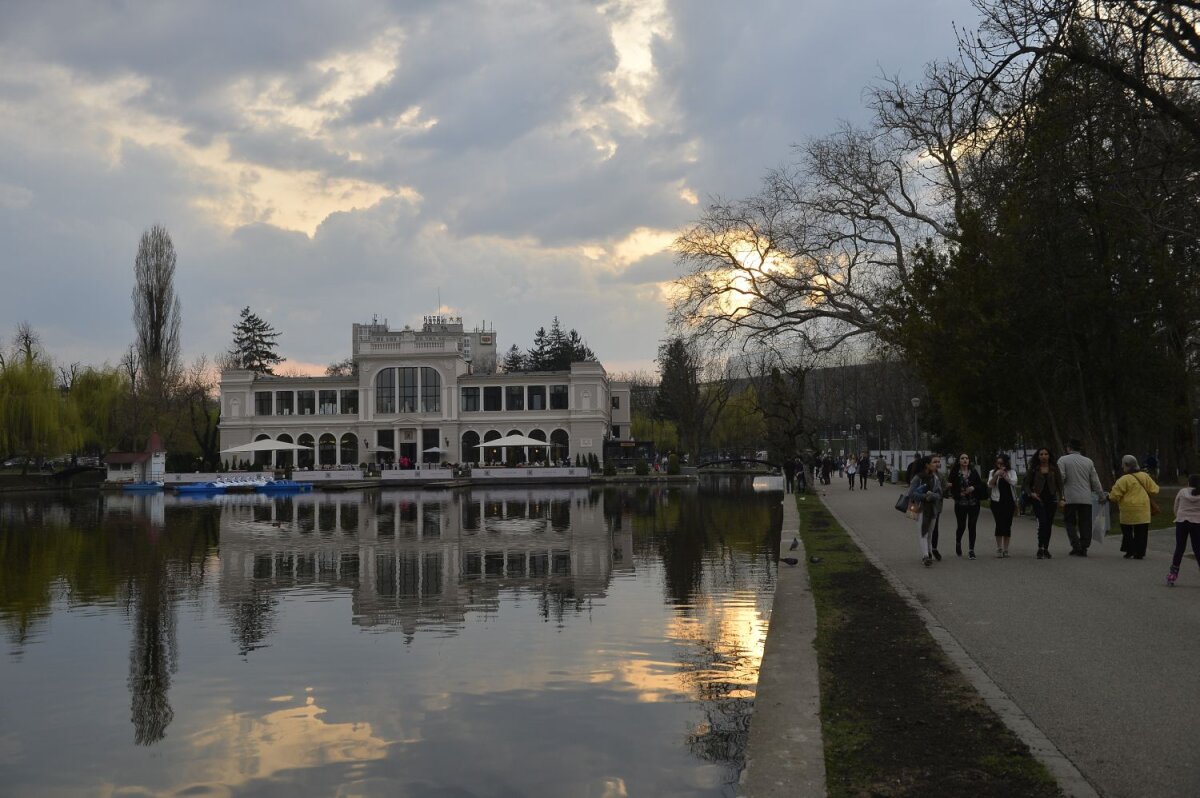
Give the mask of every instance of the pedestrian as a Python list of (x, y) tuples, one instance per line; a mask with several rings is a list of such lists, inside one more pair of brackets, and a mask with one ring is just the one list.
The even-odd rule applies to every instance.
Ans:
[(1093, 461), (1082, 454), (1080, 441), (1072, 439), (1067, 442), (1066, 453), (1056, 462), (1063, 480), (1064, 522), (1071, 547), (1070, 556), (1086, 557), (1092, 538), (1092, 495), (1099, 495), (1101, 503), (1107, 503), (1107, 494), (1103, 489)]
[(1011, 537), (1011, 530), (1016, 504), (1015, 496), (1017, 480), (1015, 472), (1011, 469), (1011, 462), (1008, 456), (1002, 453), (995, 458), (994, 468), (989, 473), (988, 484), (990, 491), (990, 508), (994, 519), (998, 558), (1009, 558), (1009, 548)]
[(804, 494), (807, 490), (807, 472), (808, 470), (803, 461), (800, 457), (795, 457), (794, 465), (796, 476), (796, 491)]
[(1037, 559), (1052, 559), (1048, 547), (1052, 529), (1053, 520), (1063, 495), (1062, 477), (1048, 448), (1042, 447), (1035, 453), (1030, 469), (1025, 476), (1025, 487), (1035, 511), (1038, 522), (1038, 544)]
[(849, 480), (849, 488), (852, 492), (855, 488), (855, 483), (857, 472), (857, 463), (854, 458), (851, 456), (846, 458), (845, 465), (845, 472)]
[(827, 486), (831, 484), (831, 479), (833, 468), (833, 461), (832, 457), (827, 455), (822, 461), (821, 480), (822, 484)]
[(881, 451), (879, 458), (875, 461), (875, 473), (880, 487), (882, 487), (884, 484), (888, 469), (888, 464)]
[(1119, 519), (1122, 531), (1121, 551), (1125, 552), (1124, 558), (1141, 560), (1145, 557), (1148, 540), (1148, 533), (1152, 512), (1152, 495), (1159, 494), (1159, 487), (1148, 473), (1142, 470), (1135, 455), (1125, 455), (1122, 459), (1123, 474), (1113, 486), (1108, 498), (1119, 506)]
[(976, 560), (975, 549), (980, 502), (985, 493), (986, 489), (982, 479), (971, 463), (969, 454), (964, 453), (959, 456), (957, 466), (950, 473), (950, 493), (954, 500), (956, 523), (956, 555), (962, 557), (962, 539), (964, 531), (968, 531), (968, 557), (972, 560)]
[(865, 491), (867, 488), (867, 483), (871, 465), (871, 461), (868, 453), (864, 452), (860, 457), (857, 465), (860, 484), (860, 489)]
[(1200, 473), (1189, 477), (1189, 488), (1181, 489), (1175, 498), (1174, 507), (1176, 534), (1176, 545), (1167, 579), (1168, 586), (1174, 586), (1182, 560), (1187, 542), (1190, 537), (1193, 554), (1200, 565)]
[(794, 459), (788, 457), (783, 464), (783, 471), (785, 478), (785, 492), (790, 493), (794, 492), (794, 485), (796, 473), (796, 463)]
[(932, 537), (936, 522), (942, 507), (942, 482), (939, 472), (941, 461), (936, 454), (922, 460), (922, 467), (918, 469), (909, 485), (909, 500), (920, 504), (920, 545), (923, 564), (928, 567), (934, 563)]

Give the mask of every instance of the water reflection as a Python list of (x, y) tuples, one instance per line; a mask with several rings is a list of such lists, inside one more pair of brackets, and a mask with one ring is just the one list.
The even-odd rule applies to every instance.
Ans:
[[(526, 758), (540, 763), (541, 775), (513, 782), (513, 794), (598, 794), (609, 788), (647, 794), (731, 794), (740, 771), (773, 586), (779, 503), (731, 485), (717, 493), (693, 490), (494, 489), (445, 493), (397, 490), (276, 496), (238, 495), (206, 497), (96, 495), (59, 500), (27, 496), (0, 505), (0, 615), (11, 655), (0, 667), (0, 677), (32, 678), (22, 664), (44, 647), (75, 644), (56, 622), (82, 608), (89, 620), (121, 615), (128, 626), (128, 689), (135, 745), (163, 748), (165, 760), (130, 759), (117, 742), (92, 733), (88, 746), (98, 761), (124, 759), (133, 784), (160, 783), (162, 790), (232, 788), (255, 794), (281, 779), (298, 792), (332, 792), (362, 780), (366, 794), (423, 794), (413, 783), (490, 795), (488, 771)], [(36, 754), (17, 756), (29, 792), (39, 783)], [(53, 724), (30, 717), (29, 740), (54, 738)], [(82, 766), (71, 789), (96, 789)], [(75, 679), (89, 678), (87, 667), (58, 664)], [(85, 690), (76, 700), (101, 706), (104, 700)], [(565, 741), (582, 733), (590, 743), (581, 749)], [(474, 761), (479, 770), (460, 774), (460, 761)], [(189, 763), (176, 771), (162, 762)]]

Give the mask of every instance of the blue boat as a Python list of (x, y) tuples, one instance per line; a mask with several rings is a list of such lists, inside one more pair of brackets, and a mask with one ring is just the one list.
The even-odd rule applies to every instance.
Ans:
[(123, 491), (132, 492), (151, 492), (163, 490), (164, 483), (160, 481), (144, 481), (142, 482), (136, 482), (124, 483), (121, 487)]
[(177, 493), (184, 494), (215, 494), (224, 492), (224, 486), (213, 482), (203, 482), (199, 483), (194, 483), (178, 485), (175, 489)]
[(291, 480), (276, 480), (256, 487), (256, 491), (261, 493), (310, 492), (313, 488), (312, 483), (302, 482), (298, 482)]

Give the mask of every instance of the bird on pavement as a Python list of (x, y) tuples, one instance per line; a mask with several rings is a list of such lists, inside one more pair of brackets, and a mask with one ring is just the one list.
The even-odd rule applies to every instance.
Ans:
[(799, 562), (798, 558), (792, 557), (784, 557), (779, 560), (791, 566), (796, 566)]
[(794, 537), (792, 542), (788, 550), (796, 550), (799, 546), (799, 542), (797, 537)]

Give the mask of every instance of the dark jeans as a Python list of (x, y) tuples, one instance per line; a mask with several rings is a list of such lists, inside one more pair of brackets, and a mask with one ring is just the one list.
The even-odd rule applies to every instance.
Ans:
[(1007, 503), (1003, 503), (998, 501), (994, 501), (989, 505), (994, 518), (995, 526), (995, 537), (1011, 537), (1011, 532), (1013, 517), (1015, 510), (1015, 503), (1011, 502)]
[(864, 490), (867, 489), (868, 473), (864, 471), (859, 473), (860, 484), (860, 488)]
[(1121, 524), (1122, 536), (1121, 551), (1140, 559), (1144, 557), (1147, 551), (1149, 523), (1143, 524)]
[(1190, 539), (1193, 553), (1197, 558), (1198, 563), (1200, 563), (1200, 523), (1181, 521), (1176, 523), (1176, 546), (1171, 567), (1172, 571), (1177, 572), (1180, 566), (1189, 537)]
[(1049, 499), (1044, 498), (1040, 501), (1035, 499), (1031, 503), (1035, 511), (1038, 522), (1038, 547), (1042, 549), (1048, 549), (1054, 519), (1057, 509), (1057, 500), (1052, 495)]
[[(1089, 548), (1092, 538), (1092, 509), (1091, 504), (1066, 504), (1064, 510), (1064, 521), (1068, 538), (1073, 550), (1080, 550), (1085, 551)], [(1107, 505), (1103, 506), (1107, 509)]]
[(880, 487), (882, 487), (884, 483), (886, 474), (881, 470), (876, 473), (878, 481)]
[(977, 504), (970, 506), (962, 505), (955, 503), (956, 529), (956, 547), (960, 549), (964, 530), (969, 528), (969, 549), (974, 550), (976, 542), (977, 528), (977, 523), (981, 507)]

